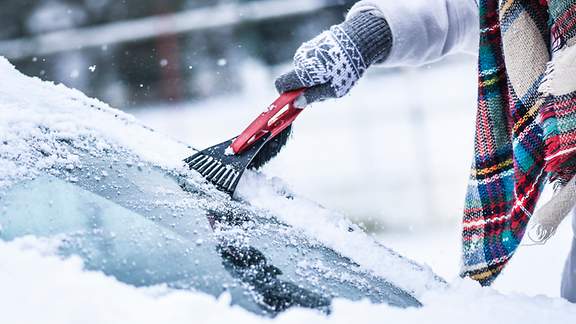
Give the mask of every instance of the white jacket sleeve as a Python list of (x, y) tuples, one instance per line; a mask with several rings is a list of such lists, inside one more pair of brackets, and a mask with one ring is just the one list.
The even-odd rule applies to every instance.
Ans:
[(362, 0), (355, 4), (348, 14), (348, 19), (361, 12), (369, 11), (386, 19), (392, 32), (393, 42), (390, 54), (382, 66), (400, 66), (421, 65), (435, 61), (449, 54), (460, 52), (477, 54), (479, 34), (479, 17), (477, 1), (473, 0)]

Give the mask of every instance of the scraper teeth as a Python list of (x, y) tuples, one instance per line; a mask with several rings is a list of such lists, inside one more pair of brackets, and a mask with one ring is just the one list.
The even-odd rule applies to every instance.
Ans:
[(223, 185), (223, 186), (226, 190), (230, 190), (231, 184), (233, 184), (233, 179), (235, 179), (237, 177), (238, 173), (233, 170), (232, 169), (229, 175), (228, 175), (226, 180)]
[(202, 174), (203, 176), (207, 176), (212, 170), (214, 167), (218, 165), (219, 161), (215, 159), (213, 159), (213, 160), (206, 164), (206, 168), (203, 170)]
[(235, 183), (237, 178), (239, 177), (239, 173), (238, 172), (234, 172), (234, 176), (230, 182), (230, 183), (227, 188), (228, 191), (232, 191), (232, 187), (233, 187)]
[[(254, 150), (241, 155), (233, 156), (229, 156), (227, 150), (233, 141), (231, 140), (205, 149), (201, 151), (197, 151), (192, 155), (183, 160), (190, 169), (196, 172), (209, 184), (214, 185), (215, 188), (228, 194), (232, 195), (245, 169), (250, 166), (251, 161), (261, 147), (259, 146)], [(257, 144), (262, 145), (266, 143), (262, 141)]]
[(198, 170), (198, 167), (202, 165), (203, 165), (204, 162), (210, 158), (207, 156), (202, 156), (201, 154), (200, 158), (201, 157), (200, 159), (196, 159), (194, 160), (189, 164), (192, 169)]
[(186, 163), (190, 165), (196, 162), (203, 157), (204, 157), (204, 155), (200, 153), (196, 153), (198, 154), (189, 157), (184, 160)]
[(210, 157), (200, 165), (197, 167), (197, 171), (201, 173), (203, 173), (211, 164), (214, 159), (211, 157)]
[(229, 176), (233, 171), (232, 169), (226, 169), (226, 170), (219, 179), (217, 183), (218, 186), (223, 187), (224, 187), (224, 185)]
[(215, 173), (221, 168), (222, 164), (221, 162), (216, 160), (213, 166), (209, 167), (205, 172), (206, 176), (206, 178), (211, 179), (212, 179)]
[(214, 170), (210, 176), (213, 183), (217, 184), (225, 171), (226, 171), (226, 169), (224, 165), (220, 165), (219, 167)]
[(197, 164), (199, 162), (204, 160), (208, 158), (208, 156), (203, 154), (199, 154), (189, 163), (192, 165)]

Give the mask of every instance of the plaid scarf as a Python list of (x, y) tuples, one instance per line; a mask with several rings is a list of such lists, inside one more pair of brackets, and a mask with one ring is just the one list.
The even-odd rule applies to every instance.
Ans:
[(565, 74), (566, 58), (576, 53), (576, 39), (572, 39), (576, 32), (576, 0), (480, 0), (479, 84), (475, 142), (475, 156), (466, 198), (463, 222), (463, 259), (462, 276), (469, 276), (484, 285), (490, 285), (512, 256), (521, 241), (540, 194), (547, 179), (566, 181), (575, 173), (572, 163), (576, 146), (576, 78), (574, 70)]

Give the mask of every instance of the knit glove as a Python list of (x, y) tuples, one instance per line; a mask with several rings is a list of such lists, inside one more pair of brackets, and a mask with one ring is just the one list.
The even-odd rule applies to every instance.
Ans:
[(302, 88), (308, 88), (296, 103), (298, 107), (303, 107), (310, 103), (324, 100), (330, 98), (338, 98), (346, 95), (371, 64), (384, 61), (390, 52), (392, 45), (392, 35), (388, 24), (384, 18), (376, 16), (369, 12), (363, 12), (338, 25), (333, 26), (316, 37), (300, 46), (294, 57), (293, 70), (279, 77), (275, 82), (276, 87), (279, 93)]

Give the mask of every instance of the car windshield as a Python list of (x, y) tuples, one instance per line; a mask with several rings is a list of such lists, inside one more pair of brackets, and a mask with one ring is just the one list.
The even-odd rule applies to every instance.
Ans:
[(356, 264), (294, 228), (280, 222), (266, 212), (258, 213), (241, 203), (202, 190), (185, 176), (140, 162), (129, 154), (116, 152), (95, 156), (77, 150), (78, 163), (53, 170), (33, 179), (18, 183), (1, 194), (0, 219), (2, 240), (11, 240), (26, 235), (60, 238), (59, 253), (66, 256), (77, 255), (82, 258), (87, 269), (103, 271), (123, 282), (138, 286), (164, 284), (171, 288), (195, 290), (218, 296), (223, 292), (229, 292), (234, 303), (254, 312), (273, 315), (291, 306), (309, 307), (328, 311), (331, 299), (337, 297), (355, 300), (366, 298), (374, 302), (384, 302), (399, 307), (418, 306), (419, 302), (409, 294), (383, 279), (363, 270)]

